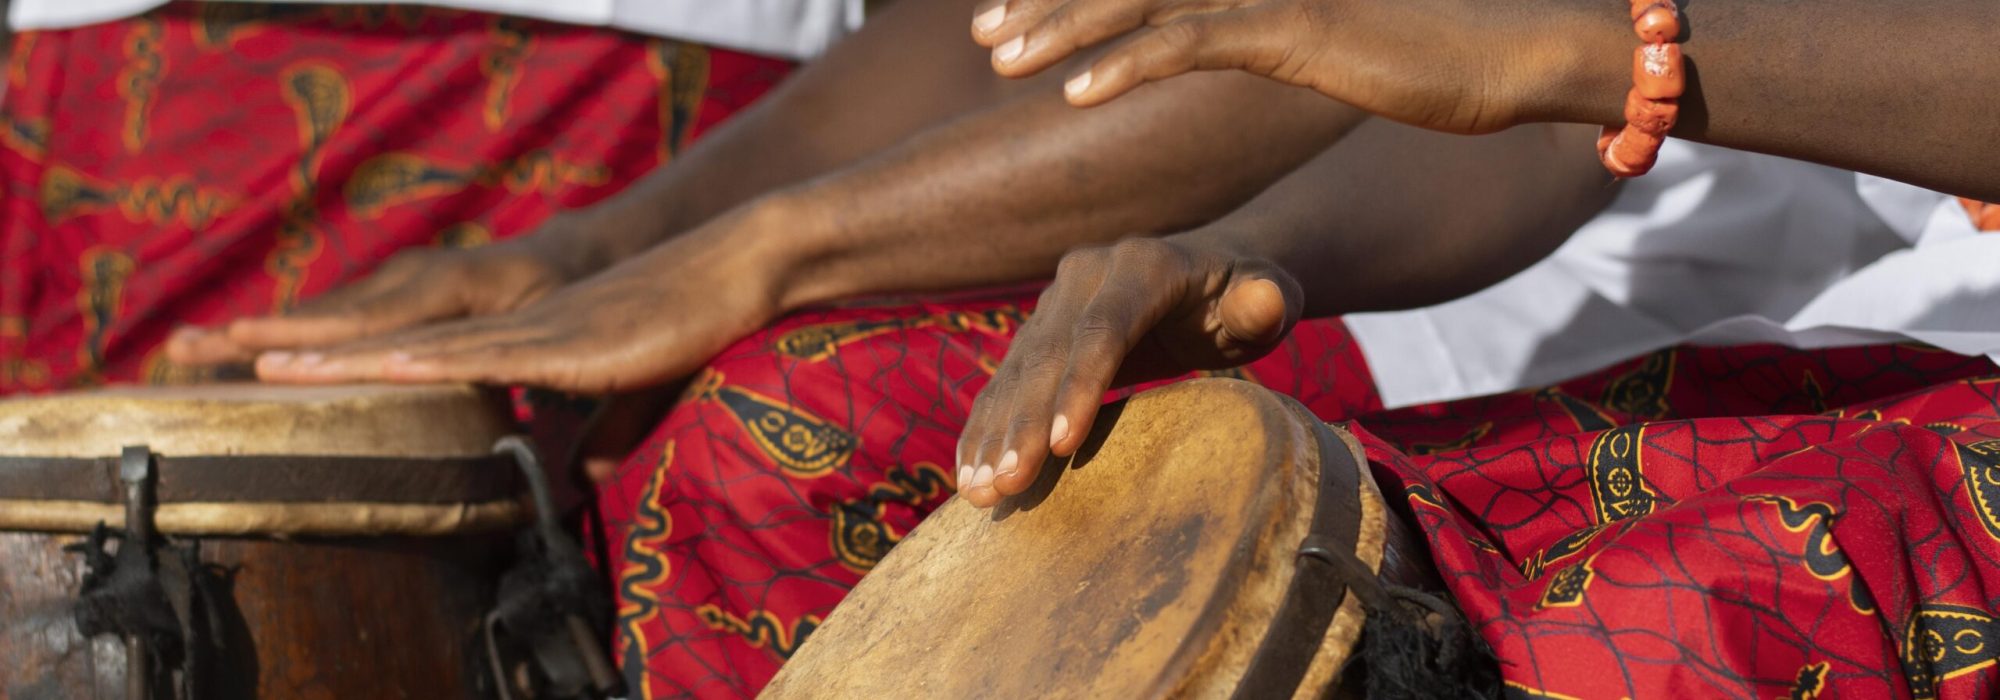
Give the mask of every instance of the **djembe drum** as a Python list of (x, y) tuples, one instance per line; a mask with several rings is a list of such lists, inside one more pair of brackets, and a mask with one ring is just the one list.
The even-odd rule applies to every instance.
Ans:
[[(1455, 695), (1459, 690), (1490, 691), (1498, 685), (1497, 672), (1450, 606), (1407, 587), (1434, 582), (1424, 550), (1388, 510), (1352, 437), (1313, 418), (1301, 405), (1253, 385), (1233, 380), (1199, 380), (1151, 391), (1105, 408), (1089, 441), (1067, 465), (1050, 464), (1034, 487), (988, 511), (951, 501), (909, 534), (838, 606), (766, 688), (764, 698), (1131, 698), (1176, 697), (1307, 698), (1357, 694), (1367, 685), (1400, 695)], [(1395, 654), (1395, 678), (1364, 679), (1357, 648), (1366, 630), (1370, 659)]]
[(285, 387), (238, 385), (110, 390), (0, 402), (0, 698), (461, 698), (490, 693), (481, 633), (512, 544), (506, 533), (526, 516), (516, 455), (494, 453), (511, 426), (502, 407), (470, 387)]

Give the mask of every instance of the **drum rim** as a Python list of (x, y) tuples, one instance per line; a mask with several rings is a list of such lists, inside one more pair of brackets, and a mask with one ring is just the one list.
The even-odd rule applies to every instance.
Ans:
[[(1189, 599), (1196, 606), (1187, 635), (1178, 646), (1158, 649), (1158, 668), (1141, 668), (1130, 677), (1136, 692), (1149, 696), (1228, 693), (1240, 685), (1248, 666), (1240, 662), (1253, 654), (1278, 612), (1277, 602), (1293, 580), (1298, 533), (1304, 534), (1321, 495), (1303, 489), (1318, 486), (1317, 468), (1345, 463), (1321, 454), (1322, 446), (1352, 455), (1354, 472), (1344, 486), (1345, 498), (1357, 504), (1353, 554), (1373, 573), (1385, 558), (1387, 519), (1392, 516), (1367, 470), (1365, 456), (1350, 437), (1314, 417), (1295, 402), (1254, 383), (1220, 379), (1197, 379), (1166, 387), (1160, 391), (1183, 391), (1228, 384), (1231, 395), (1248, 398), (1250, 414), (1272, 427), (1283, 426), (1289, 437), (1273, 437), (1269, 443), (1274, 458), (1297, 459), (1288, 469), (1296, 486), (1268, 489), (1272, 511), (1243, 521), (1241, 537), (1232, 532), (1228, 540), (1263, 550), (1265, 561), (1284, 560), (1284, 568), (1271, 569), (1255, 595), (1229, 594), (1224, 586), (1205, 592), (1206, 600)], [(842, 640), (873, 648), (882, 638), (873, 625), (894, 625), (904, 605), (891, 605), (889, 601), (923, 595), (940, 570), (921, 562), (947, 543), (964, 543), (956, 536), (945, 536), (916, 551), (905, 544), (890, 552), (855, 592), (869, 596), (867, 605), (844, 604), (825, 620), (811, 639), (779, 673), (770, 689), (809, 696), (836, 686), (852, 691), (876, 686), (842, 681), (828, 687), (808, 678), (815, 671), (835, 671), (866, 658), (841, 649), (825, 634), (838, 628)], [(1323, 688), (1337, 681), (1361, 631), (1363, 609), (1354, 595), (1346, 595), (1323, 627), (1307, 640), (1298, 688), (1314, 682)], [(915, 539), (939, 521), (934, 517), (906, 535)], [(1234, 607), (1250, 616), (1232, 616), (1220, 611)], [(840, 609), (875, 610), (842, 616)], [(1236, 632), (1200, 631), (1210, 625)], [(932, 634), (908, 643), (930, 643)], [(885, 659), (906, 656), (907, 652), (891, 652)], [(895, 584), (882, 576), (892, 571)], [(886, 581), (871, 588), (870, 579)]]

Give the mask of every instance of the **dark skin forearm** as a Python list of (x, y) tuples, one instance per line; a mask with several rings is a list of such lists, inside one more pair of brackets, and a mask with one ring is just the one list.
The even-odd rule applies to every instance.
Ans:
[[(1836, 0), (1806, 4), (1768, 0), (1686, 3), (1684, 47), (1691, 79), (1676, 137), (1790, 157), (1879, 175), (1962, 196), (2000, 201), (2000, 45), (1993, 28), (2000, 25), (2000, 5), (1986, 0)], [(1622, 95), (1631, 85), (1630, 55), (1637, 42), (1620, 14), (1591, 1), (1568, 13), (1572, 52), (1558, 59), (1572, 65), (1549, 73), (1568, 77), (1540, 93), (1528, 119), (1622, 124)]]
[[(1112, 108), (1072, 110), (1050, 91), (1025, 96), (948, 122), (860, 162), (746, 203), (596, 274), (494, 315), (381, 334), (305, 353), (268, 354), (256, 367), (266, 381), (465, 381), (537, 385), (590, 393), (638, 389), (686, 375), (737, 338), (800, 306), (856, 295), (964, 287), (1047, 276), (1062, 252), (1082, 243), (1191, 225), (1221, 215), (1321, 150), (1361, 118), (1357, 111), (1311, 93), (1246, 76), (1218, 74), (1146, 91)], [(404, 272), (428, 269), (421, 260), (404, 266)], [(382, 295), (372, 305), (387, 306), (394, 296)]]
[[(1021, 77), (1064, 65), (1066, 95), (1078, 106), (1101, 105), (1140, 85), (1199, 70), (1239, 70), (1306, 87), (1390, 119), (1443, 131), (1483, 134), (1526, 122), (1568, 122), (1619, 126), (1639, 43), (1626, 4), (1594, 0), (1227, 0), (987, 0), (975, 16), (1005, 16), (990, 26), (974, 25), (974, 37), (993, 49), (997, 71)], [(1675, 136), (1878, 174), (1969, 198), (2000, 200), (2000, 118), (2000, 47), (1992, 28), (2000, 25), (2000, 5), (1987, 0), (1732, 0), (1724, 2), (1678, 0), (1689, 79)], [(1076, 51), (1118, 37), (1120, 43), (1079, 70), (1065, 63)]]
[(1590, 126), (1531, 126), (1479, 138), (1443, 136), (1377, 120), (1371, 122), (1237, 212), (1198, 230), (1162, 239), (1134, 239), (1071, 253), (974, 406), (958, 447), (960, 495), (977, 506), (988, 506), (1033, 484), (1048, 455), (1069, 456), (1082, 446), (1107, 389), (1113, 386), (1244, 364), (1272, 350), (1300, 316), (1419, 306), (1463, 295), (1526, 268), (1599, 212), (1616, 191), (1586, 148), (1597, 136)]
[(946, 289), (1047, 276), (1062, 253), (1077, 245), (1195, 226), (1225, 213), (1335, 141), (1363, 118), (1359, 111), (1307, 92), (1240, 75), (1207, 75), (1139, 92), (1102, 110), (1075, 111), (1051, 91), (1033, 93), (935, 129), (849, 169), (780, 195), (795, 224), (783, 228), (769, 258), (786, 263), (772, 270), (786, 288), (778, 295), (783, 309), (859, 294)]
[(579, 214), (591, 220), (561, 245), (588, 255), (580, 268), (596, 270), (633, 255), (766, 192), (834, 170), (948, 118), (1032, 89), (1046, 92), (1054, 79), (1015, 82), (991, 74), (985, 52), (965, 40), (962, 17), (971, 5), (961, 0), (902, 0), (869, 18), (868, 25), (792, 75), (755, 105), (738, 114), (667, 163), (611, 199)]
[(1421, 307), (1455, 299), (1490, 286), (1542, 259), (1609, 203), (1619, 189), (1590, 152), (1598, 131), (1590, 126), (1530, 125), (1483, 138), (1446, 135), (1373, 119), (1349, 137), (1236, 212), (1205, 227), (1174, 237), (1190, 244), (1267, 260), (1290, 272), (1302, 286), (1306, 317)]

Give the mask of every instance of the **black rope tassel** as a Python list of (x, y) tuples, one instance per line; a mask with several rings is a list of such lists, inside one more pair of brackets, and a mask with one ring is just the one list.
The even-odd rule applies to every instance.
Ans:
[(1367, 617), (1361, 642), (1361, 654), (1366, 672), (1366, 691), (1369, 698), (1500, 698), (1502, 684), (1496, 655), (1453, 606), (1436, 596), (1384, 582), (1383, 586), (1394, 601), (1385, 608), (1366, 604)]

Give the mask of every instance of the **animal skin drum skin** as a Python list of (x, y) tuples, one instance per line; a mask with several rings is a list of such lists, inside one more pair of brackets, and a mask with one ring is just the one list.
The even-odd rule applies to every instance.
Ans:
[[(495, 442), (512, 430), (503, 407), (471, 387), (297, 387), (218, 385), (194, 387), (113, 389), (0, 402), (0, 699), (126, 698), (139, 686), (152, 697), (328, 699), (479, 697), (488, 684), (478, 664), (478, 631), (511, 544), (505, 532), (522, 521), (518, 475), (510, 459), (492, 455)], [(169, 605), (105, 604), (91, 608), (100, 621), (146, 619), (195, 635), (143, 648), (179, 648), (174, 657), (148, 652), (135, 666), (119, 633), (84, 637), (79, 611), (93, 529), (112, 534), (125, 529), (132, 446), (151, 484), (143, 506), (155, 535), (159, 588)], [(118, 574), (146, 570), (126, 565), (128, 540), (99, 547), (99, 565), (116, 562)]]
[(1352, 437), (1313, 418), (1297, 403), (1244, 381), (1201, 379), (1153, 390), (1107, 407), (1076, 457), (1046, 466), (1036, 486), (988, 511), (953, 500), (912, 531), (828, 617), (764, 691), (764, 699), (987, 698), (1322, 697), (1356, 690), (1341, 687), (1364, 623), (1376, 630), (1357, 579), (1417, 584), (1429, 567), (1422, 548), (1389, 512)]

